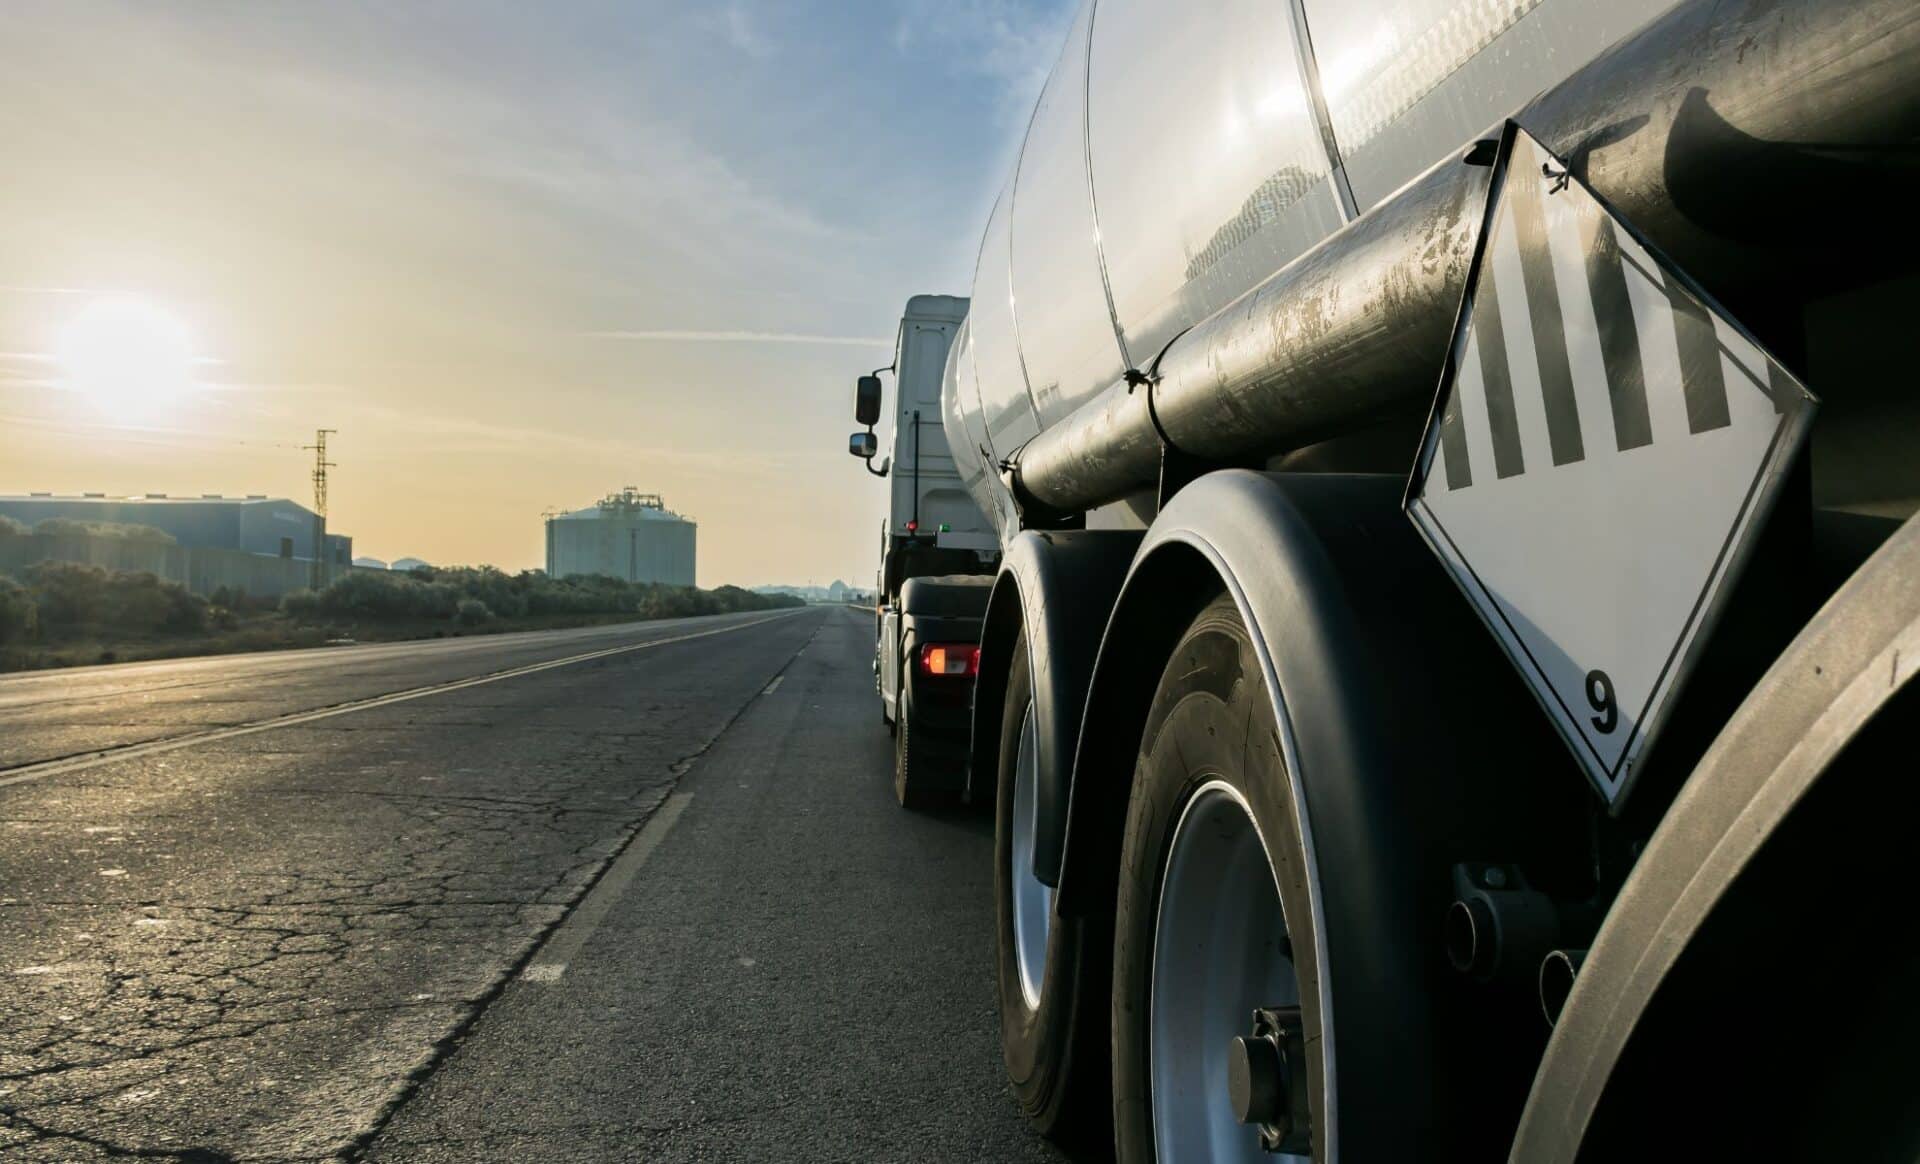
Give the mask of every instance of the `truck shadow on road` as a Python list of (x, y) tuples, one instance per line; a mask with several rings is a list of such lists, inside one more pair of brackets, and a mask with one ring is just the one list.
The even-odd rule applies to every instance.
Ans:
[(929, 822), (957, 831), (980, 837), (989, 842), (993, 839), (995, 823), (991, 805), (982, 803), (967, 804), (956, 800), (949, 803), (911, 811), (910, 815), (915, 819)]

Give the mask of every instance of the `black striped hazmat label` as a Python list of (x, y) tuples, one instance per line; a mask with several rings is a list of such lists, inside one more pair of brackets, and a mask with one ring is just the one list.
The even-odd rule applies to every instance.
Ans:
[(1710, 628), (1811, 421), (1817, 401), (1790, 372), (1532, 136), (1510, 123), (1492, 172), (1485, 219), (1432, 415), (1409, 485), (1406, 511), (1526, 680), (1603, 798), (1617, 809)]

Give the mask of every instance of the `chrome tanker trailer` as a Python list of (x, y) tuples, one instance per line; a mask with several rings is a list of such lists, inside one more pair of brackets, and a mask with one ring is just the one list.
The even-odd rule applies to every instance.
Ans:
[(1114, 1146), (1123, 1161), (1726, 1158), (1912, 1159), (1917, 940), (1911, 924), (1920, 616), (1920, 401), (1913, 372), (1920, 298), (1920, 9), (1908, 0), (1099, 0), (1080, 8), (981, 243), (968, 320), (945, 368), (943, 423), (969, 489), (997, 525), (1004, 555), (983, 630), (969, 781), (997, 810), (998, 979), (1005, 1060), (1020, 1103), (1044, 1132)]

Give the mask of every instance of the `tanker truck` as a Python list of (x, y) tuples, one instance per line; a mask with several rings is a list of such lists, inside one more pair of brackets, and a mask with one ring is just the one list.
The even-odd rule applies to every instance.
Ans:
[(944, 367), (943, 424), (961, 474), (1003, 546), (982, 629), (967, 781), (995, 810), (996, 975), (1004, 1059), (1017, 1100), (1036, 1128), (1134, 1161), (1730, 1158), (1913, 1159), (1920, 964), (1911, 917), (1920, 683), (1920, 396), (1912, 369), (1920, 268), (1913, 203), (1920, 142), (1920, 10), (1908, 0), (1097, 0), (1078, 10), (980, 242), (969, 313)]

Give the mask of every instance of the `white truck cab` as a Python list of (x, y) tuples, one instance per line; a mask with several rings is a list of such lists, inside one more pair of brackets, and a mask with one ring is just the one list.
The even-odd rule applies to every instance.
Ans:
[[(950, 361), (963, 341), (968, 300), (954, 296), (923, 295), (910, 298), (900, 323), (894, 365), (859, 379), (855, 416), (869, 429), (850, 438), (850, 451), (868, 461), (868, 471), (890, 480), (890, 505), (881, 532), (877, 594), (875, 675), (884, 719), (896, 732), (896, 793), (905, 805), (962, 788), (979, 622), (999, 560), (998, 532), (973, 501), (950, 446), (942, 415), (942, 384)], [(879, 442), (872, 429), (882, 415), (884, 390), (879, 373), (894, 371), (892, 453), (876, 468), (871, 464)]]

